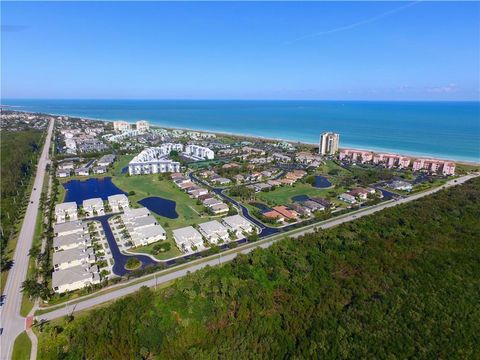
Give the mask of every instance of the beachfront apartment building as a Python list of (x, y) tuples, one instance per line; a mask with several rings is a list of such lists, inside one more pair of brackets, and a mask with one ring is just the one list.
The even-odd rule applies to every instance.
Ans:
[(78, 215), (77, 206), (76, 202), (64, 202), (66, 203), (61, 203), (56, 205), (55, 208), (55, 218), (57, 223), (63, 223), (63, 222), (76, 220), (78, 219)]
[(63, 293), (80, 289), (90, 285), (99, 284), (101, 280), (98, 272), (98, 268), (96, 265), (92, 266), (79, 265), (74, 267), (52, 272), (52, 284), (53, 290), (57, 293)]
[(373, 159), (373, 152), (369, 151), (353, 149), (342, 149), (339, 154), (339, 160), (348, 160), (352, 162), (359, 162), (363, 164), (364, 163), (371, 162)]
[(410, 164), (411, 160), (411, 158), (409, 157), (396, 154), (392, 154), (380, 153), (379, 154), (375, 154), (373, 157), (373, 163), (377, 165), (382, 165), (388, 168), (392, 168), (396, 167), (401, 168), (408, 168)]
[(149, 122), (144, 120), (141, 120), (136, 122), (136, 130), (141, 133), (143, 133), (149, 131)]
[(319, 154), (322, 155), (333, 155), (338, 152), (340, 137), (340, 135), (336, 133), (330, 132), (326, 132), (320, 135), (319, 148)]
[(184, 156), (185, 155), (195, 160), (209, 160), (214, 159), (214, 151), (206, 147), (201, 146), (192, 144), (185, 146)]
[(129, 207), (129, 202), (128, 197), (124, 194), (118, 194), (114, 195), (108, 196), (108, 202), (112, 212), (118, 212), (124, 210)]
[(228, 229), (217, 220), (213, 220), (208, 222), (202, 223), (198, 225), (200, 233), (205, 236), (205, 237), (210, 243), (217, 244), (221, 239), (225, 242), (230, 240)]
[(145, 149), (132, 159), (129, 164), (129, 175), (151, 174), (171, 172), (180, 172), (181, 167), (179, 162), (173, 161), (167, 158), (171, 151), (182, 151), (184, 145), (180, 144), (165, 143), (158, 147), (152, 147)]
[(114, 131), (118, 132), (122, 132), (127, 131), (131, 129), (131, 125), (127, 122), (125, 121), (114, 121), (113, 123), (114, 127)]
[(184, 252), (190, 252), (199, 250), (203, 249), (203, 239), (201, 234), (195, 229), (191, 225), (183, 228), (173, 230), (173, 236), (178, 248)]
[(91, 199), (87, 199), (83, 201), (83, 209), (87, 217), (97, 216), (104, 215), (105, 213), (103, 200), (100, 198), (93, 198)]
[(456, 166), (454, 162), (445, 161), (432, 159), (419, 158), (414, 161), (413, 166), (413, 171), (425, 170), (431, 173), (441, 173), (446, 176), (451, 175), (455, 175), (455, 166)]

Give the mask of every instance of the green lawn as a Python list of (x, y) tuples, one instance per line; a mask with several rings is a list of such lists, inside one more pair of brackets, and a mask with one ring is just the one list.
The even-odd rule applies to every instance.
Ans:
[(28, 336), (25, 331), (19, 335), (15, 341), (12, 356), (12, 360), (26, 360), (30, 359), (31, 347), (31, 342)]
[[(178, 249), (176, 246), (175, 242), (172, 237), (173, 236), (169, 236), (166, 240), (159, 242), (136, 248), (129, 250), (133, 252), (152, 254), (156, 259), (161, 260), (169, 259), (178, 256), (182, 254)], [(170, 243), (172, 248), (168, 251), (154, 255), (153, 252), (153, 247), (158, 244), (162, 244), (165, 243)]]

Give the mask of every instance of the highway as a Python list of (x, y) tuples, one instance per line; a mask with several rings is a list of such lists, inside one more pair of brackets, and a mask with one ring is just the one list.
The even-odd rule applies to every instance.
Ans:
[(215, 255), (208, 260), (198, 260), (181, 269), (163, 274), (160, 272), (155, 279), (150, 279), (103, 294), (72, 304), (68, 304), (62, 307), (41, 315), (37, 317), (37, 320), (51, 320), (63, 317), (66, 315), (91, 308), (112, 300), (114, 300), (137, 291), (141, 286), (153, 287), (157, 285), (177, 279), (207, 266), (215, 266), (233, 260), (239, 252), (243, 253), (247, 253), (258, 247), (266, 248), (286, 236), (293, 237), (297, 237), (312, 231), (316, 228), (320, 228), (325, 229), (366, 216), (390, 207), (413, 201), (446, 188), (461, 184), (480, 175), (474, 174), (451, 180), (443, 186), (397, 200), (393, 200), (360, 210), (325, 221), (319, 224), (314, 224), (298, 230), (293, 230), (291, 234), (287, 233), (283, 233), (252, 244), (248, 244), (243, 248), (234, 249), (226, 253)]
[(4, 303), (0, 310), (0, 327), (3, 328), (3, 332), (0, 336), (0, 359), (10, 359), (15, 339), (19, 334), (25, 330), (25, 318), (20, 315), (20, 311), (22, 299), (21, 285), (26, 278), (29, 261), (29, 256), (28, 254), (32, 244), (39, 207), (39, 202), (42, 190), (47, 165), (54, 122), (53, 118), (50, 122), (44, 146), (38, 162), (37, 170), (32, 191), (20, 232), (13, 259), (13, 265), (9, 272), (4, 291)]

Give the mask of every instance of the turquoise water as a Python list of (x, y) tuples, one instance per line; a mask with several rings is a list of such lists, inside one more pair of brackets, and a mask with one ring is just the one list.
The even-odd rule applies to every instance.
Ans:
[(2, 105), (17, 106), (13, 109), (109, 120), (120, 119), (130, 121), (145, 119), (156, 125), (235, 133), (314, 143), (318, 142), (319, 134), (325, 131), (334, 131), (340, 133), (341, 146), (394, 152), (469, 161), (480, 161), (480, 102), (397, 102), (333, 101), (262, 101), (167, 100), (2, 100)]

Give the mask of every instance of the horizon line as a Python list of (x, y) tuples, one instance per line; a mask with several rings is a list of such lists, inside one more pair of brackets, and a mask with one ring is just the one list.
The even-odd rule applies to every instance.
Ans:
[(282, 99), (260, 98), (107, 98), (86, 98), (82, 97), (76, 98), (51, 98), (21, 97), (17, 98), (13, 97), (7, 98), (0, 98), (0, 102), (6, 101), (25, 100), (95, 100), (102, 101), (106, 100), (131, 101), (203, 101), (324, 101), (347, 102), (480, 102), (480, 99), (304, 99), (286, 98)]

